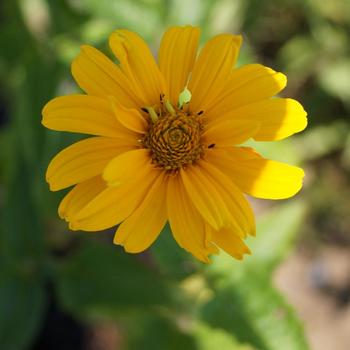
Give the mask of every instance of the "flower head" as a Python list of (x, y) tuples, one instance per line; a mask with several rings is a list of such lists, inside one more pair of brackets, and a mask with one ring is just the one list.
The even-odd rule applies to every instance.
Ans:
[(59, 215), (67, 221), (72, 230), (99, 231), (119, 224), (114, 241), (130, 252), (142, 252), (153, 243), (168, 220), (177, 243), (203, 262), (208, 262), (210, 254), (218, 252), (218, 247), (240, 260), (249, 250), (243, 241), (248, 235), (255, 235), (254, 215), (244, 194), (262, 198), (278, 199), (291, 197), (301, 188), (303, 175), (302, 169), (264, 158), (251, 148), (239, 146), (250, 138), (260, 141), (272, 141), (282, 139), (304, 129), (307, 123), (306, 114), (301, 105), (293, 99), (271, 98), (286, 86), (286, 76), (260, 64), (250, 64), (234, 68), (241, 43), (241, 37), (229, 34), (218, 35), (207, 42), (197, 57), (199, 29), (188, 26), (171, 28), (163, 35), (157, 64), (144, 41), (135, 33), (125, 30), (116, 30), (110, 37), (110, 46), (119, 63), (115, 64), (97, 49), (82, 45), (81, 52), (72, 64), (72, 75), (86, 94), (59, 97), (50, 101), (43, 109), (43, 124), (49, 129), (94, 135), (70, 146), (54, 157), (47, 170), (47, 180), (52, 191), (74, 186), (59, 205)]

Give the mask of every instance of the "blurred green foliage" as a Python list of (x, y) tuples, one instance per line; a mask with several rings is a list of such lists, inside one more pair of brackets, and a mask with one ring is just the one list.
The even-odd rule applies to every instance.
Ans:
[[(343, 215), (347, 203), (340, 202), (337, 193), (349, 191), (335, 185), (338, 178), (348, 179), (350, 164), (349, 114), (350, 80), (350, 2), (343, 0), (324, 1), (318, 0), (137, 0), (133, 1), (81, 0), (3, 0), (0, 5), (0, 210), (0, 350), (32, 349), (43, 332), (51, 304), (88, 327), (107, 321), (117, 324), (123, 339), (122, 349), (194, 349), (203, 350), (220, 349), (301, 350), (307, 347), (300, 322), (271, 282), (273, 272), (293, 248), (301, 227), (311, 238), (318, 239), (320, 216), (325, 227), (332, 227), (336, 219), (346, 228), (350, 222), (338, 219)], [(223, 31), (243, 33), (245, 40), (239, 64), (258, 61), (286, 73), (290, 82), (284, 94), (300, 99), (309, 113), (309, 129), (299, 136), (275, 144), (263, 143), (256, 146), (268, 157), (288, 162), (306, 164), (309, 189), (293, 201), (276, 205), (259, 219), (257, 238), (249, 242), (254, 254), (240, 263), (221, 253), (209, 267), (201, 265), (175, 244), (167, 227), (149, 252), (136, 256), (128, 255), (112, 244), (111, 232), (92, 235), (68, 232), (64, 223), (57, 219), (56, 209), (62, 194), (49, 193), (43, 177), (50, 157), (79, 137), (46, 130), (40, 124), (42, 106), (52, 97), (77, 91), (69, 72), (69, 65), (82, 43), (92, 44), (107, 52), (106, 39), (114, 28), (126, 27), (141, 34), (156, 51), (163, 30), (171, 24), (189, 24), (201, 25), (203, 42), (210, 36)], [(332, 215), (323, 215), (332, 207)], [(347, 240), (340, 234), (341, 243)]]

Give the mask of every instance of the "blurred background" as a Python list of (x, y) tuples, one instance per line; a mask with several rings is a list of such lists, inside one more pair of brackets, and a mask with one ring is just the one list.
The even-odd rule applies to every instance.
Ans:
[[(350, 108), (350, 0), (292, 0), (117, 0), (0, 0), (0, 339), (0, 350), (30, 349), (145, 350), (183, 349), (258, 350), (350, 350), (350, 190), (349, 186), (350, 164), (349, 112)], [(44, 179), (45, 169), (54, 154), (81, 136), (47, 131), (40, 124), (42, 107), (51, 97), (78, 92), (70, 74), (70, 63), (84, 42), (93, 45), (110, 55), (107, 45), (108, 34), (116, 28), (127, 28), (137, 32), (147, 40), (155, 54), (163, 31), (172, 24), (194, 24), (202, 27), (202, 42), (220, 32), (241, 33), (245, 39), (238, 65), (259, 62), (288, 74), (289, 83), (282, 95), (297, 98), (309, 113), (309, 127), (302, 133), (284, 141), (256, 144), (257, 149), (267, 157), (303, 166), (306, 171), (305, 187), (294, 199), (279, 202), (251, 200), (258, 217), (258, 236), (248, 242), (254, 254), (240, 263), (221, 253), (210, 266), (201, 265), (175, 244), (167, 226), (155, 246), (141, 255), (128, 255), (112, 244), (113, 230), (94, 234), (69, 231), (57, 215), (57, 206), (64, 193), (50, 193)]]

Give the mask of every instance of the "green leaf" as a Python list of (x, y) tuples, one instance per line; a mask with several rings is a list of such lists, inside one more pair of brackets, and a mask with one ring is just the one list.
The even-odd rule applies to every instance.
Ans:
[(193, 337), (186, 333), (170, 320), (163, 317), (151, 317), (148, 315), (137, 319), (137, 327), (135, 327), (135, 317), (133, 317), (129, 324), (128, 333), (128, 342), (127, 350), (165, 350), (199, 350)]
[(0, 244), (0, 338), (0, 349), (12, 350), (21, 349), (26, 349), (37, 333), (41, 323), (46, 304), (46, 298), (43, 287), (44, 273), (43, 269), (46, 253), (39, 213), (37, 211), (31, 184), (31, 168), (27, 166), (21, 156), (14, 152), (16, 163), (7, 191), (1, 217)]
[(239, 275), (243, 275), (258, 271), (268, 278), (276, 267), (282, 262), (292, 249), (300, 228), (303, 222), (307, 209), (306, 205), (300, 200), (294, 200), (290, 202), (273, 209), (259, 219), (257, 226), (257, 232), (256, 237), (248, 237), (247, 244), (252, 252), (252, 256), (246, 256), (242, 262), (233, 260), (232, 257), (222, 252), (219, 256), (213, 257), (214, 264), (207, 268), (208, 275), (225, 276), (227, 271), (233, 270), (229, 274)]
[(262, 269), (270, 273), (282, 262), (293, 248), (295, 240), (303, 223), (307, 209), (306, 205), (300, 200), (294, 199), (288, 202), (273, 209), (259, 219), (257, 226), (257, 233), (256, 237), (249, 237), (247, 243), (253, 253), (245, 262), (245, 268), (252, 270)]
[[(15, 101), (21, 101), (14, 106), (13, 120), (18, 144), (21, 148), (21, 152), (25, 155), (27, 161), (33, 166), (38, 164), (41, 154), (47, 152), (43, 147), (43, 141), (45, 136), (46, 130), (41, 124), (41, 112), (44, 105), (54, 94), (57, 82), (61, 75), (61, 70), (56, 61), (52, 62), (45, 59), (36, 52), (28, 52), (22, 68), (25, 70), (25, 76), (20, 78), (15, 87), (17, 92), (13, 97)], [(36, 173), (39, 169), (34, 167), (31, 173)]]
[(191, 254), (187, 252), (179, 246), (173, 237), (169, 224), (167, 224), (161, 233), (156, 241), (151, 248), (153, 258), (157, 264), (159, 269), (162, 274), (175, 279), (182, 279), (188, 276), (198, 270), (199, 263), (193, 258)]
[[(292, 85), (299, 81), (306, 76), (313, 72), (316, 68), (314, 64), (318, 57), (322, 51), (319, 45), (307, 35), (295, 35), (289, 40), (285, 42), (278, 54), (278, 60), (280, 64), (284, 66), (286, 72), (292, 81)], [(302, 77), (295, 77), (292, 75), (296, 73)]]
[(1, 274), (0, 285), (0, 349), (15, 350), (28, 349), (28, 346), (39, 331), (43, 318), (43, 314), (46, 308), (46, 298), (40, 277), (26, 271), (10, 271), (10, 267), (5, 265), (1, 262), (0, 276)]
[(319, 76), (321, 86), (327, 91), (331, 94), (342, 99), (347, 104), (350, 97), (350, 59), (342, 59), (338, 61), (326, 66), (320, 71)]
[(162, 23), (161, 10), (161, 1), (158, 0), (154, 1), (144, 1), (140, 0), (136, 1), (122, 0), (112, 2), (108, 0), (88, 0), (84, 2), (84, 9), (92, 14), (94, 18), (105, 20), (113, 21), (114, 23), (118, 23), (117, 28), (126, 28), (141, 34), (146, 39), (154, 38), (155, 31), (160, 28)]
[(241, 343), (249, 343), (261, 350), (273, 350), (281, 349), (281, 343), (286, 350), (299, 350), (308, 349), (301, 326), (293, 311), (285, 302), (283, 298), (277, 290), (272, 287), (271, 276), (273, 271), (292, 249), (294, 240), (302, 223), (306, 211), (304, 203), (298, 201), (294, 201), (277, 208), (264, 216), (259, 220), (256, 238), (250, 239), (248, 243), (253, 253), (242, 262), (235, 261), (227, 255), (222, 253), (214, 259), (214, 263), (206, 269), (209, 282), (212, 286), (215, 297), (202, 307), (202, 318), (213, 327), (218, 327), (234, 334)]
[(214, 349), (227, 350), (253, 350), (252, 346), (240, 344), (236, 339), (232, 333), (229, 333), (222, 329), (209, 327), (208, 325), (203, 323), (197, 322), (194, 331), (194, 336), (196, 340), (200, 350), (210, 350)]
[(302, 157), (302, 152), (296, 152), (295, 140), (287, 138), (282, 140), (278, 141), (278, 148), (274, 142), (260, 142), (252, 140), (247, 141), (244, 145), (250, 147), (254, 148), (258, 152), (265, 158), (292, 164), (297, 164), (301, 163)]
[(116, 246), (103, 244), (96, 241), (83, 243), (77, 253), (66, 258), (57, 269), (57, 286), (59, 299), (66, 310), (81, 317), (115, 317), (122, 311), (162, 305), (170, 301), (167, 288), (156, 272), (137, 259), (141, 258), (125, 253)]
[[(324, 126), (316, 126), (311, 130), (304, 134), (298, 137), (297, 144), (298, 153), (301, 154), (304, 161), (312, 160), (321, 158), (339, 150), (342, 150), (345, 146), (346, 138), (349, 134), (349, 124), (339, 119), (340, 120), (335, 121)], [(304, 152), (305, 148), (309, 151)]]
[(40, 213), (38, 213), (35, 197), (31, 184), (32, 178), (31, 168), (25, 162), (22, 157), (13, 151), (13, 155), (17, 161), (17, 166), (14, 170), (7, 192), (3, 209), (0, 218), (2, 222), (0, 233), (0, 255), (13, 263), (25, 266), (40, 264), (44, 257), (45, 253), (45, 247), (42, 227), (40, 221)]
[(249, 343), (261, 350), (299, 350), (306, 350), (308, 347), (304, 337), (302, 328), (294, 313), (291, 308), (287, 306), (280, 294), (270, 285), (270, 281), (264, 276), (258, 273), (251, 272), (250, 274), (238, 279), (231, 279), (222, 286), (216, 289), (216, 296), (203, 307), (202, 312), (202, 316), (205, 321), (213, 327), (218, 327), (232, 333), (243, 343)]

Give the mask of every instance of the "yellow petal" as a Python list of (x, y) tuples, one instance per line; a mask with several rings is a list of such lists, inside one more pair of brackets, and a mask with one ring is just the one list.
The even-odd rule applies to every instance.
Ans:
[(97, 49), (87, 45), (82, 45), (80, 53), (72, 63), (72, 75), (80, 87), (88, 94), (98, 96), (106, 96), (111, 95), (116, 97), (120, 103), (127, 107), (131, 107), (139, 108), (142, 104), (140, 99), (134, 92), (130, 83), (119, 67)]
[(185, 169), (181, 169), (180, 174), (187, 193), (193, 204), (202, 216), (213, 228), (218, 229), (222, 227), (230, 225), (231, 216), (224, 201), (215, 187), (205, 174), (200, 170), (198, 166), (191, 166)]
[(166, 222), (167, 216), (166, 205), (164, 205), (166, 196), (166, 184), (165, 175), (163, 172), (155, 181), (150, 188), (140, 206), (136, 209), (132, 215), (123, 222), (117, 230), (114, 239), (114, 243), (124, 246), (125, 251), (132, 253), (136, 253), (144, 251), (146, 249), (153, 243), (160, 233)]
[(282, 90), (286, 85), (287, 80), (286, 76), (271, 69), (258, 64), (249, 64), (234, 70), (233, 71), (223, 87), (219, 92), (218, 96), (213, 100), (205, 111), (207, 116), (210, 118), (217, 118), (239, 107), (243, 106), (272, 97)]
[(48, 167), (46, 175), (46, 179), (49, 184), (52, 191), (56, 191), (73, 185), (77, 183), (85, 181), (102, 173), (104, 168), (108, 163), (112, 159), (116, 156), (133, 148), (132, 146), (121, 145), (119, 140), (105, 137), (93, 137), (78, 142), (66, 148), (60, 152), (53, 158)]
[(162, 73), (168, 86), (169, 92), (169, 97), (173, 105), (177, 105), (179, 96), (186, 86), (196, 58), (200, 31), (198, 27), (186, 26), (182, 27), (174, 26), (166, 31), (162, 39), (159, 52), (159, 62), (160, 70)]
[(160, 94), (166, 93), (164, 79), (161, 74), (152, 54), (144, 40), (136, 34), (127, 30), (117, 30), (111, 34), (109, 41), (110, 46), (113, 52), (120, 62), (122, 70), (127, 77), (136, 94), (142, 98), (143, 106), (152, 106), (159, 103)]
[(230, 229), (225, 228), (218, 231), (212, 230), (211, 236), (213, 242), (227, 253), (233, 257), (239, 260), (243, 259), (243, 254), (251, 254), (250, 250), (245, 244), (242, 239), (238, 236)]
[(221, 34), (208, 41), (201, 51), (193, 70), (188, 88), (192, 94), (192, 98), (190, 104), (192, 111), (197, 112), (203, 109), (206, 110), (207, 105), (215, 98), (222, 89), (230, 74), (236, 61), (242, 40), (241, 36), (237, 36), (228, 34)]
[(120, 124), (116, 119), (111, 109), (108, 101), (100, 97), (85, 95), (73, 95), (58, 97), (48, 102), (45, 106), (42, 112), (43, 116), (42, 122), (44, 126), (50, 129), (60, 131), (65, 131), (82, 133), (94, 135), (121, 138), (134, 137), (136, 142), (136, 136), (124, 128)]
[(131, 215), (144, 199), (151, 185), (160, 176), (161, 171), (152, 167), (150, 163), (144, 166), (139, 168), (136, 173), (130, 173), (130, 180), (119, 186), (113, 187), (108, 187), (98, 195), (76, 214), (70, 218), (70, 228), (74, 230), (97, 231), (109, 228), (118, 224)]
[(301, 189), (304, 173), (302, 169), (294, 166), (279, 162), (262, 158), (260, 155), (248, 148), (228, 148), (226, 149), (214, 149), (206, 155), (209, 162), (213, 163), (230, 177), (240, 188), (244, 192), (258, 198), (275, 199), (281, 199), (288, 198), (294, 195)]
[(252, 121), (232, 119), (233, 120), (226, 120), (224, 119), (212, 124), (203, 134), (203, 142), (208, 145), (229, 146), (240, 144), (246, 141), (257, 133), (259, 129), (259, 123)]
[(125, 183), (126, 181), (130, 181), (132, 175), (137, 174), (140, 168), (147, 166), (151, 166), (151, 160), (148, 149), (138, 149), (137, 150), (133, 150), (124, 153), (110, 161), (104, 170), (103, 175), (104, 180), (111, 186), (119, 185)]
[(132, 131), (139, 133), (145, 133), (147, 128), (148, 124), (146, 120), (139, 111), (133, 108), (126, 108), (121, 104), (113, 97), (109, 95), (109, 98), (115, 117), (124, 127)]
[(244, 196), (239, 188), (234, 184), (230, 178), (213, 165), (208, 162), (202, 160), (197, 163), (202, 172), (214, 187), (219, 194), (228, 209), (230, 216), (230, 222), (228, 226), (232, 228), (236, 234), (242, 237), (246, 237), (247, 234), (254, 235), (256, 231), (254, 215), (249, 203)]
[(187, 251), (193, 254), (198, 259), (203, 262), (209, 263), (208, 253), (212, 252), (208, 248), (206, 236), (205, 221), (193, 205), (179, 176), (171, 176), (168, 181), (167, 200), (168, 216), (171, 229), (173, 235), (178, 244)]
[(84, 207), (94, 198), (105, 189), (107, 186), (105, 182), (101, 177), (102, 176), (98, 176), (78, 184), (64, 197), (59, 206), (58, 211), (60, 217), (69, 221), (71, 217), (77, 213)]
[(239, 119), (248, 120), (260, 123), (260, 127), (257, 133), (255, 134), (254, 139), (258, 141), (265, 141), (280, 140), (300, 131), (304, 130), (307, 125), (306, 113), (300, 103), (292, 99), (276, 98), (265, 100), (250, 104), (234, 110), (224, 117), (231, 120), (236, 118)]

